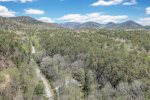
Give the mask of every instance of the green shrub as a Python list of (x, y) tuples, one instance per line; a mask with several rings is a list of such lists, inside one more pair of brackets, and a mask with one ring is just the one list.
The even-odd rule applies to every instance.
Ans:
[(45, 90), (44, 87), (45, 89), (43, 82), (41, 81), (40, 80), (34, 91), (36, 95), (43, 95), (45, 91), (43, 90)]

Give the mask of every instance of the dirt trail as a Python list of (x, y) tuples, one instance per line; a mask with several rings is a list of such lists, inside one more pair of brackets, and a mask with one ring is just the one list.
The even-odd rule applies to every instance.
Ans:
[(41, 72), (39, 68), (37, 66), (36, 71), (36, 73), (39, 78), (43, 83), (45, 87), (45, 92), (48, 99), (49, 100), (54, 100), (53, 94), (52, 94), (50, 86), (48, 81), (45, 77)]
[(11, 82), (10, 75), (5, 75), (5, 81), (1, 84), (0, 85), (0, 90), (1, 90), (5, 89), (10, 82)]
[[(46, 96), (48, 99), (49, 100), (54, 100), (54, 97), (51, 91), (51, 89), (50, 85), (48, 81), (43, 74), (39, 68), (40, 67), (36, 67), (36, 69), (35, 67), (36, 73), (38, 77), (43, 83), (45, 87), (45, 92)], [(34, 46), (32, 44), (32, 53), (33, 55), (36, 51)]]

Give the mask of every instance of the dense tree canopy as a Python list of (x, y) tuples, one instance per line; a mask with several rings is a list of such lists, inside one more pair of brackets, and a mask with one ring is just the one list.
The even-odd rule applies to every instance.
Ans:
[[(87, 99), (109, 100), (109, 98), (118, 99), (122, 98), (122, 99), (126, 98), (131, 99), (131, 98), (137, 100), (137, 99), (141, 100), (141, 98), (148, 98), (150, 82), (149, 79), (150, 76), (149, 71), (150, 70), (149, 65), (149, 50), (150, 42), (149, 44), (150, 36), (148, 31), (139, 31), (134, 30), (130, 31), (120, 30), (113, 31), (107, 30), (75, 30), (77, 31), (69, 30), (53, 30), (49, 31), (43, 31), (38, 34), (40, 39), (40, 43), (42, 47), (46, 52), (46, 56), (54, 56), (58, 54), (60, 59), (63, 57), (63, 59), (58, 66), (58, 69), (64, 69), (60, 71), (69, 71), (73, 78), (77, 80), (82, 84), (82, 91)], [(120, 89), (124, 91), (129, 90), (126, 94), (120, 94)], [(53, 67), (44, 67), (48, 70), (55, 72), (51, 69), (49, 69)], [(126, 85), (124, 88), (120, 85)], [(48, 76), (47, 72), (43, 72)], [(55, 77), (58, 75), (54, 73)], [(69, 58), (69, 61), (65, 60)], [(138, 88), (139, 92), (136, 92)], [(55, 65), (50, 65), (56, 67)], [(63, 66), (61, 65), (66, 64)]]

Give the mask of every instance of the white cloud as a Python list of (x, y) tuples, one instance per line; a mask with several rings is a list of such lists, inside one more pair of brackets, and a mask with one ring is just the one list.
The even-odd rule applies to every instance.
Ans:
[(14, 17), (15, 16), (15, 12), (13, 11), (8, 10), (8, 8), (4, 6), (1, 6), (0, 4), (0, 16), (7, 17)]
[(70, 22), (82, 22), (80, 23), (91, 21), (102, 23), (113, 22), (117, 22), (121, 20), (127, 19), (129, 17), (126, 15), (113, 16), (109, 15), (101, 15), (98, 13), (92, 13), (83, 15), (79, 14), (71, 14), (65, 15), (57, 19), (60, 20)]
[(150, 17), (146, 17), (148, 18), (140, 18), (137, 22), (143, 25), (150, 25)]
[(0, 0), (0, 2), (4, 2), (13, 1), (15, 2), (17, 0)]
[(137, 4), (136, 0), (130, 0), (132, 1), (123, 3), (123, 5), (132, 5)]
[(57, 19), (60, 20), (64, 20), (70, 22), (82, 22), (80, 21), (84, 22), (87, 18), (87, 16), (78, 14), (67, 14), (69, 15), (65, 15)]
[(92, 4), (92, 6), (107, 6), (120, 4), (127, 5), (132, 5), (137, 4), (136, 0), (98, 0), (98, 1)]
[(146, 13), (149, 14), (150, 14), (150, 7), (147, 7), (146, 9)]
[(32, 2), (34, 0), (19, 0), (21, 3)]
[(25, 14), (29, 14), (38, 15), (44, 14), (45, 12), (41, 10), (36, 9), (32, 9), (31, 8), (23, 10), (25, 11)]
[(107, 1), (103, 0), (98, 0), (98, 1), (92, 4), (92, 6), (106, 6), (115, 5), (119, 4), (123, 2), (123, 0), (111, 0)]
[(0, 2), (22, 2), (20, 3), (32, 2), (34, 0), (0, 0)]
[(50, 23), (54, 23), (54, 22), (51, 18), (45, 17), (41, 17), (43, 18), (39, 18), (38, 20), (44, 22)]

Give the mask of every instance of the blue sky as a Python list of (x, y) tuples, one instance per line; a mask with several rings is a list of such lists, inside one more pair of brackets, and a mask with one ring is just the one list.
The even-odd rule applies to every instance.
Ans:
[(94, 21), (100, 23), (117, 22), (115, 23), (122, 22), (128, 20), (133, 20), (141, 24), (146, 25), (150, 25), (150, 0), (0, 0), (0, 16), (6, 17), (23, 16), (30, 16), (42, 21), (47, 22), (53, 22), (57, 23), (68, 22), (79, 22), (81, 23), (89, 21)]

